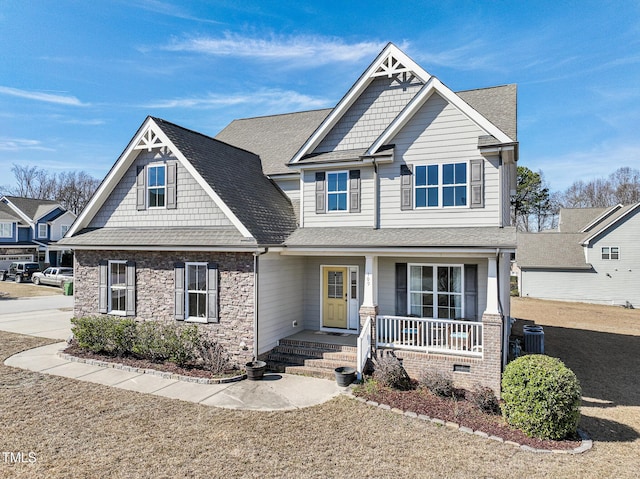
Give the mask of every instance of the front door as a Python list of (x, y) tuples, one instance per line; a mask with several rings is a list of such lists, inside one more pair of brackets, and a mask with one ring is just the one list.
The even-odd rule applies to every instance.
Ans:
[(323, 269), (323, 301), (322, 326), (326, 328), (347, 329), (349, 297), (348, 292), (348, 268), (342, 267), (325, 266)]

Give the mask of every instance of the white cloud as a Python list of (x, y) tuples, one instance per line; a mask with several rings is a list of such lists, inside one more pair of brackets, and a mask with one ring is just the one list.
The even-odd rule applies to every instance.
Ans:
[(73, 96), (30, 91), (13, 88), (10, 87), (0, 86), (0, 93), (2, 94), (44, 102), (74, 106), (87, 106), (87, 104), (83, 103), (77, 98)]
[(47, 147), (43, 145), (41, 141), (37, 140), (26, 139), (20, 138), (0, 138), (0, 151), (10, 151), (33, 150), (51, 151), (55, 151), (53, 148)]
[(276, 36), (266, 39), (252, 38), (228, 32), (222, 37), (198, 37), (179, 40), (177, 39), (162, 48), (166, 50), (192, 52), (215, 56), (229, 56), (251, 58), (263, 60), (272, 60), (291, 61), (301, 65), (357, 61), (374, 56), (384, 47), (385, 42), (362, 42), (349, 44), (338, 38), (305, 35), (288, 37)]
[(252, 93), (226, 94), (211, 94), (201, 97), (177, 98), (156, 101), (140, 106), (144, 108), (161, 108), (165, 109), (176, 108), (188, 108), (211, 109), (222, 108), (235, 105), (248, 104), (274, 106), (281, 106), (283, 111), (290, 109), (312, 109), (332, 106), (331, 101), (320, 98), (316, 98), (293, 91), (276, 89), (263, 89)]

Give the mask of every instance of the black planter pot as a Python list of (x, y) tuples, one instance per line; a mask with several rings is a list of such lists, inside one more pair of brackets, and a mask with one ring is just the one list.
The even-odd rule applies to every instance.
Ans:
[(247, 379), (252, 380), (262, 380), (266, 369), (266, 362), (262, 361), (254, 361), (246, 363)]
[(356, 375), (356, 370), (352, 367), (339, 367), (335, 369), (335, 373), (336, 379), (338, 386), (345, 387), (349, 386), (355, 379)]

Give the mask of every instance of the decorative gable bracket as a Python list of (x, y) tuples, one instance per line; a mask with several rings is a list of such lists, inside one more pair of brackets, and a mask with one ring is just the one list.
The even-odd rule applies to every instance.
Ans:
[(374, 73), (371, 74), (371, 77), (377, 77), (386, 76), (389, 78), (400, 73), (409, 72), (413, 71), (409, 68), (408, 68), (398, 59), (392, 54), (394, 53), (389, 53), (387, 57), (382, 61)]
[(168, 146), (150, 127), (142, 136), (138, 144), (133, 148), (136, 150), (146, 150), (150, 151), (155, 148), (159, 148), (161, 147)]

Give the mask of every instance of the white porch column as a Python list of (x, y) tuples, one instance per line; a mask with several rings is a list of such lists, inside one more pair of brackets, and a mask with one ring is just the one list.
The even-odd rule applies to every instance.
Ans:
[(484, 314), (499, 314), (498, 301), (498, 286), (497, 263), (497, 257), (489, 257), (488, 260), (487, 289), (486, 308)]
[(378, 256), (368, 255), (365, 258), (364, 287), (364, 294), (362, 306), (367, 307), (373, 307), (377, 306), (377, 296)]

